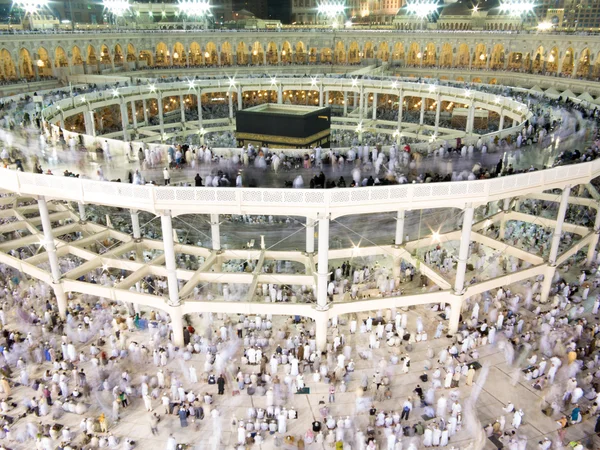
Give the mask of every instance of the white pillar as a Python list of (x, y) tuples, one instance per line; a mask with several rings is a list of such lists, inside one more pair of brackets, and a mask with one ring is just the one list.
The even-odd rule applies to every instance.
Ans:
[(557, 217), (556, 222), (556, 226), (553, 233), (552, 238), (549, 257), (548, 261), (551, 266), (556, 265), (556, 261), (558, 254), (559, 246), (561, 238), (563, 226), (568, 205), (568, 200), (570, 192), (570, 185), (567, 185), (563, 190)]
[(280, 83), (277, 88), (277, 102), (278, 104), (282, 104), (283, 102), (283, 93), (282, 86)]
[(499, 122), (499, 126), (498, 130), (501, 131), (503, 130), (504, 126), (504, 118), (503, 109), (502, 111), (501, 109)]
[(123, 134), (123, 138), (125, 141), (129, 141), (128, 129), (129, 125), (129, 120), (128, 115), (127, 104), (123, 101), (125, 100), (121, 100), (120, 108), (122, 123)]
[(171, 325), (173, 332), (173, 344), (178, 347), (182, 347), (184, 345), (183, 322), (183, 317), (182, 310), (181, 306), (169, 308), (169, 313), (171, 320)]
[(60, 283), (61, 275), (60, 267), (58, 261), (51, 223), (47, 204), (45, 198), (42, 196), (38, 196), (38, 206), (45, 240), (44, 244), (48, 257), (49, 264), (51, 269), (52, 279), (54, 283)]
[(361, 84), (361, 86), (359, 96), (359, 121), (363, 119), (364, 117), (364, 95), (363, 89)]
[(243, 104), (242, 91), (241, 86), (238, 86), (237, 89), (237, 95), (238, 111), (241, 111), (243, 108)]
[(437, 135), (438, 133), (440, 120), (441, 106), (441, 97), (439, 94), (436, 101), (436, 108), (435, 123), (435, 127), (434, 134)]
[(449, 326), (449, 334), (453, 335), (453, 334), (457, 333), (459, 324), (460, 316), (462, 305), (462, 297), (458, 297), (450, 301), (451, 310), (450, 314), (448, 328)]
[(178, 293), (179, 289), (176, 271), (175, 251), (174, 250), (173, 231), (170, 212), (171, 211), (167, 210), (160, 214), (163, 239), (165, 262), (167, 273), (167, 278), (169, 294), (169, 306), (178, 306), (180, 302)]
[(316, 313), (315, 322), (316, 327), (315, 334), (317, 351), (322, 352), (326, 350), (327, 344), (328, 318), (327, 311), (320, 311)]
[(422, 97), (421, 100), (420, 116), (419, 123), (421, 125), (423, 125), (424, 121), (425, 105), (426, 101), (425, 97)]
[(396, 223), (395, 244), (397, 246), (401, 245), (403, 242), (404, 227), (405, 219), (405, 210), (399, 210), (397, 213)]
[(131, 217), (133, 234), (133, 238), (136, 239), (140, 239), (141, 237), (141, 232), (139, 220), (139, 212), (136, 210), (132, 210), (130, 211)]
[(317, 308), (327, 308), (328, 302), (327, 288), (329, 276), (328, 260), (329, 240), (329, 217), (319, 218), (318, 239), (318, 268), (317, 272), (318, 276), (317, 299)]
[(53, 283), (52, 286), (56, 299), (59, 312), (59, 316), (63, 319), (66, 319), (67, 305), (67, 299), (66, 295), (64, 291), (64, 287), (62, 282), (57, 283)]
[(471, 103), (468, 110), (467, 116), (466, 133), (471, 133), (473, 132), (474, 122), (474, 105), (472, 101)]
[(398, 130), (401, 130), (401, 126), (403, 118), (403, 93), (404, 92), (400, 91), (399, 96), (398, 116)]
[(85, 205), (81, 202), (78, 203), (78, 207), (79, 217), (81, 222), (85, 222), (86, 216)]
[(185, 123), (186, 120), (185, 115), (185, 109), (184, 96), (182, 95), (180, 95), (180, 106), (181, 120), (182, 124)]
[(228, 101), (229, 119), (232, 120), (233, 118), (233, 99), (230, 91), (228, 97)]
[(159, 95), (157, 98), (158, 109), (161, 138), (161, 140), (164, 133), (164, 125), (163, 110), (163, 106), (162, 95)]
[(306, 222), (306, 253), (310, 254), (314, 253), (315, 245), (314, 232), (315, 234), (315, 221), (311, 218), (307, 217)]
[(345, 91), (343, 92), (344, 110), (344, 117), (347, 117), (348, 111), (347, 107), (348, 101), (347, 91)]
[(595, 252), (599, 241), (600, 235), (600, 206), (599, 204), (596, 214), (594, 225), (594, 235), (588, 247), (588, 251), (586, 261), (586, 265), (588, 268), (592, 264), (594, 257)]
[(458, 261), (454, 288), (455, 294), (460, 295), (464, 289), (464, 285), (470, 244), (470, 237), (474, 213), (474, 209), (471, 204), (467, 204), (465, 208), (464, 213), (461, 236)]
[(93, 110), (91, 110), (83, 113), (84, 118), (84, 122), (86, 134), (92, 136), (96, 136), (94, 118), (94, 114)]
[(372, 104), (373, 108), (372, 116), (372, 120), (376, 120), (377, 108), (377, 93), (374, 93), (373, 96), (373, 100)]
[(143, 99), (143, 109), (144, 121), (145, 125), (148, 125), (148, 114), (147, 103), (145, 99)]
[(219, 215), (217, 214), (210, 214), (211, 229), (211, 233), (212, 245), (213, 250), (220, 250), (221, 248), (220, 234)]
[(322, 86), (320, 86), (319, 89), (319, 105), (320, 107), (324, 107), (324, 91)]
[(133, 123), (133, 128), (137, 129), (137, 114), (135, 101), (132, 101), (131, 104), (131, 112)]
[(198, 117), (198, 124), (199, 128), (202, 128), (202, 112), (201, 99), (201, 95), (200, 91), (197, 95), (197, 99)]

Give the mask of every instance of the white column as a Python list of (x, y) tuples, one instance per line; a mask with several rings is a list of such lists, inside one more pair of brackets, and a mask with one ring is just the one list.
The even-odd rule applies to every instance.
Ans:
[(316, 346), (318, 351), (321, 352), (325, 351), (327, 346), (328, 317), (327, 311), (320, 311), (316, 313), (315, 322), (315, 330)]
[(228, 101), (229, 119), (232, 120), (233, 118), (233, 99), (230, 91), (228, 97)]
[(137, 129), (137, 114), (135, 101), (132, 101), (131, 104), (131, 111), (133, 123), (133, 127)]
[(198, 124), (199, 128), (202, 128), (202, 113), (201, 98), (201, 94), (202, 93), (198, 92), (197, 97), (198, 118)]
[(129, 140), (129, 136), (128, 132), (129, 122), (127, 106), (123, 99), (121, 101), (120, 108), (122, 123), (123, 134), (123, 138), (126, 142), (127, 141)]
[(399, 210), (397, 213), (396, 223), (395, 244), (397, 246), (402, 245), (403, 241), (404, 228), (405, 218), (405, 210)]
[(545, 304), (548, 300), (549, 294), (551, 289), (553, 280), (556, 272), (556, 266), (552, 265), (548, 265), (545, 270), (544, 277), (541, 288), (541, 295), (540, 302)]
[(449, 334), (454, 335), (458, 330), (460, 316), (462, 305), (462, 297), (458, 297), (450, 301), (451, 310), (450, 314), (448, 328), (449, 326)]
[(503, 109), (501, 109), (499, 123), (499, 131), (502, 131), (504, 127), (504, 118)]
[(79, 217), (81, 222), (85, 222), (86, 216), (85, 205), (81, 202), (78, 203), (78, 207)]
[(237, 95), (238, 111), (241, 111), (243, 108), (243, 104), (242, 91), (241, 86), (238, 86), (237, 89)]
[(345, 91), (343, 92), (344, 108), (344, 117), (347, 117), (348, 113), (347, 105), (348, 103), (348, 98), (347, 91)]
[(96, 136), (94, 118), (94, 114), (93, 110), (91, 110), (83, 113), (84, 118), (84, 122), (86, 133), (87, 134), (91, 136)]
[(168, 310), (171, 320), (171, 325), (173, 332), (173, 344), (176, 346), (181, 347), (184, 345), (183, 322), (183, 317), (181, 305), (176, 307), (172, 307)]
[(320, 86), (319, 91), (319, 105), (320, 107), (324, 107), (324, 91), (322, 86)]
[(48, 257), (49, 264), (51, 269), (52, 279), (54, 283), (60, 283), (61, 275), (60, 267), (58, 261), (51, 223), (47, 204), (45, 198), (42, 196), (38, 196), (38, 206), (45, 240), (44, 244)]
[(161, 138), (162, 140), (162, 136), (164, 133), (164, 124), (163, 111), (163, 107), (162, 94), (159, 94), (157, 98), (158, 109)]
[(441, 96), (439, 95), (438, 94), (436, 102), (436, 106), (435, 125), (434, 134), (438, 134), (440, 118), (441, 108)]
[(468, 110), (467, 116), (466, 133), (471, 133), (473, 132), (474, 120), (474, 105), (472, 101), (471, 103)]
[(170, 211), (166, 210), (160, 215), (163, 239), (165, 262), (167, 273), (167, 278), (169, 294), (169, 306), (178, 306), (180, 302), (178, 293), (179, 289), (176, 271), (176, 266), (174, 246), (172, 225)]
[(588, 268), (592, 264), (594, 257), (595, 252), (599, 241), (600, 235), (600, 206), (599, 204), (596, 214), (594, 225), (594, 235), (588, 247), (588, 251), (586, 261), (586, 265)]
[(66, 319), (67, 307), (67, 299), (66, 295), (64, 291), (64, 287), (62, 282), (57, 283), (53, 283), (52, 287), (55, 295), (60, 317), (63, 319)]
[(403, 93), (404, 92), (400, 91), (399, 96), (398, 115), (398, 130), (400, 131), (403, 118)]
[(185, 123), (185, 109), (184, 96), (182, 95), (180, 95), (180, 104), (181, 122), (184, 123)]
[(568, 200), (570, 192), (570, 185), (567, 185), (563, 190), (560, 203), (557, 217), (556, 222), (556, 226), (553, 233), (552, 238), (548, 263), (552, 266), (556, 265), (556, 261), (558, 254), (559, 246), (561, 238), (563, 226), (568, 205)]
[(422, 97), (421, 100), (420, 116), (419, 123), (421, 125), (423, 125), (424, 121), (425, 105), (426, 101), (425, 97)]
[(146, 99), (143, 99), (143, 109), (144, 121), (145, 125), (148, 125), (148, 115), (147, 104)]
[(310, 254), (314, 253), (315, 245), (314, 232), (315, 234), (315, 221), (311, 218), (307, 217), (306, 222), (306, 253)]
[(221, 248), (220, 234), (219, 215), (217, 214), (211, 214), (210, 217), (211, 228), (211, 232), (212, 246), (213, 250), (220, 250)]
[(474, 209), (471, 204), (467, 204), (465, 208), (464, 213), (461, 236), (458, 261), (454, 288), (455, 294), (460, 295), (464, 289), (464, 285), (470, 244), (470, 237), (474, 213)]
[(282, 104), (283, 102), (283, 95), (282, 86), (280, 83), (277, 88), (277, 102), (278, 104)]
[(329, 240), (329, 217), (328, 217), (318, 219), (319, 228), (318, 229), (318, 266), (317, 273), (318, 277), (317, 296), (317, 307), (325, 310), (328, 306), (328, 301), (327, 288), (329, 276), (328, 260)]
[(137, 240), (141, 238), (141, 232), (139, 218), (139, 212), (136, 210), (132, 210), (130, 211), (131, 217), (133, 234), (133, 238)]
[(364, 102), (365, 104), (364, 98), (364, 94), (362, 86), (361, 85), (359, 96), (359, 120), (362, 120), (364, 117)]
[(376, 120), (377, 108), (377, 93), (374, 93), (373, 96), (373, 100), (372, 104), (373, 108), (372, 116), (372, 120)]

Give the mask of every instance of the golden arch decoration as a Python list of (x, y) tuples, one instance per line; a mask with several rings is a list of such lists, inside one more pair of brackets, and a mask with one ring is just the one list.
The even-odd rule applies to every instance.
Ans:
[(291, 64), (293, 59), (293, 54), (291, 45), (289, 42), (285, 41), (282, 46), (281, 57), (281, 61), (286, 64)]
[[(346, 62), (347, 62), (347, 57), (344, 45), (343, 43), (338, 41), (336, 44), (335, 49), (335, 58), (334, 62), (337, 64), (342, 64)], [(326, 62), (331, 62), (331, 60), (330, 60)]]
[(237, 62), (238, 65), (247, 65), (248, 63), (248, 47), (243, 41), (238, 43), (236, 50), (236, 54)]
[(231, 45), (229, 42), (224, 42), (221, 46), (221, 65), (231, 66), (233, 63), (233, 53)]
[(174, 66), (182, 66), (187, 65), (188, 60), (187, 56), (187, 52), (183, 44), (179, 42), (175, 42), (173, 49), (172, 60)]
[(508, 58), (508, 64), (507, 68), (510, 70), (518, 70), (522, 68), (523, 62), (524, 61), (523, 54), (520, 52), (510, 52)]
[(549, 53), (548, 58), (545, 57), (544, 52), (545, 51), (543, 46), (541, 46), (536, 49), (531, 64), (531, 69), (533, 73), (544, 71), (544, 64), (547, 59), (549, 60), (547, 65), (546, 70), (550, 70), (549, 69), (550, 64), (556, 64), (557, 60), (557, 50), (555, 56), (552, 55), (552, 52)]
[(0, 52), (0, 68), (2, 71), (2, 78), (5, 80), (12, 80), (17, 78), (16, 73), (15, 65), (12, 56), (8, 50), (2, 49)]
[(155, 66), (165, 66), (170, 65), (170, 52), (167, 46), (164, 42), (160, 42), (156, 45), (155, 52)]
[(32, 59), (30, 54), (28, 50), (24, 48), (22, 48), (19, 53), (19, 66), (22, 79), (23, 78), (30, 79), (34, 77), (34, 73)]
[(491, 69), (503, 69), (505, 60), (505, 52), (503, 44), (496, 44), (493, 48), (491, 55), (490, 66)]
[(393, 48), (392, 57), (394, 61), (403, 62), (405, 59), (405, 52), (403, 44), (399, 42), (395, 43)]
[(114, 50), (114, 63), (117, 64), (121, 64), (124, 62), (124, 58), (122, 49), (120, 45), (116, 43)]
[(296, 63), (301, 64), (305, 64), (306, 62), (307, 57), (305, 44), (301, 41), (300, 41), (296, 43), (295, 52), (295, 59)]
[(455, 67), (459, 67), (464, 68), (469, 67), (470, 57), (470, 50), (467, 44), (461, 44), (458, 49), (458, 51), (455, 60)]
[(274, 65), (278, 64), (278, 51), (276, 43), (272, 41), (267, 44), (267, 52), (266, 56), (267, 60), (267, 64)]
[(377, 54), (377, 59), (386, 62), (390, 61), (389, 60), (390, 52), (388, 43), (386, 42), (382, 42), (378, 45)]
[(309, 62), (312, 63), (316, 63), (318, 58), (318, 49), (315, 47), (311, 47), (309, 50)]
[(347, 62), (350, 64), (356, 64), (360, 63), (360, 51), (358, 43), (356, 41), (352, 41), (354, 42), (351, 42), (349, 48), (348, 47)]
[(205, 62), (206, 65), (218, 65), (218, 56), (216, 44), (213, 42), (208, 42), (206, 45), (206, 49), (204, 54)]
[(373, 44), (371, 41), (367, 41), (369, 42), (365, 43), (364, 48), (363, 57), (366, 59), (373, 59), (374, 57), (374, 51)]
[(88, 45), (87, 50), (87, 64), (90, 65), (96, 65), (98, 62), (95, 49), (92, 45)]
[(436, 64), (436, 49), (435, 44), (431, 43), (428, 43), (425, 47), (425, 49), (422, 56), (423, 60), (423, 65), (426, 66), (435, 66)]
[(72, 55), (71, 60), (72, 65), (83, 65), (83, 59), (82, 55), (81, 50), (78, 46), (73, 46), (71, 50)]
[(202, 65), (203, 58), (202, 54), (202, 50), (200, 46), (197, 42), (191, 42), (188, 57), (190, 65), (194, 66), (198, 66)]
[(321, 49), (320, 54), (320, 62), (323, 63), (332, 63), (333, 61), (333, 56), (332, 51), (330, 48), (326, 47)]
[(134, 62), (137, 60), (136, 55), (136, 51), (134, 46), (130, 43), (129, 43), (127, 47), (127, 54), (126, 58), (127, 62)]
[(580, 78), (588, 78), (590, 74), (591, 60), (591, 56), (589, 48), (585, 48), (582, 52), (578, 60), (576, 76)]
[(472, 67), (478, 68), (480, 69), (486, 67), (488, 55), (486, 53), (486, 48), (485, 44), (481, 43), (475, 47), (472, 58)]
[(55, 59), (54, 57), (56, 67), (59, 68), (64, 67), (68, 67), (68, 59), (66, 53), (63, 48), (59, 46), (60, 47), (56, 47), (55, 52)]
[(257, 41), (256, 40), (252, 46), (252, 51), (251, 55), (252, 59), (252, 64), (254, 65), (258, 65), (263, 64), (264, 58), (265, 56), (262, 44)]
[(453, 53), (452, 45), (449, 43), (444, 43), (441, 49), (441, 53), (439, 59), (439, 66), (442, 67), (451, 67), (452, 65)]
[(408, 53), (408, 59), (407, 63), (412, 66), (420, 66), (422, 63), (423, 55), (421, 51), (420, 52), (420, 47), (418, 43), (414, 42), (413, 41), (410, 45)]
[(100, 56), (100, 60), (101, 64), (111, 64), (112, 58), (111, 60), (110, 52), (109, 48), (105, 45), (102, 45), (101, 48)]
[(33, 62), (38, 68), (38, 72), (39, 76), (47, 77), (52, 76), (52, 72), (53, 64), (48, 52), (43, 46), (38, 49), (37, 60)]
[(564, 56), (562, 60), (562, 67), (561, 74), (569, 76), (573, 73), (574, 69), (574, 52), (572, 47), (569, 47), (566, 51)]

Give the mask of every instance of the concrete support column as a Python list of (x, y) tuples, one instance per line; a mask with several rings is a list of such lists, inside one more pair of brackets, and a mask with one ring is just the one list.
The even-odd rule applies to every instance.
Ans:
[(448, 328), (449, 326), (449, 334), (453, 335), (453, 334), (457, 333), (460, 319), (460, 315), (462, 306), (462, 297), (458, 297), (450, 301), (451, 310), (450, 314)]
[(171, 325), (173, 334), (173, 344), (178, 347), (182, 347), (184, 344), (184, 338), (183, 327), (184, 329), (183, 320), (183, 315), (181, 306), (169, 308), (169, 313), (171, 321)]
[(167, 274), (167, 278), (169, 294), (169, 306), (179, 306), (180, 302), (178, 293), (179, 289), (176, 271), (176, 266), (171, 216), (169, 209), (160, 215), (164, 249), (165, 263)]
[(180, 95), (180, 104), (181, 122), (184, 123), (185, 123), (185, 107), (184, 96), (182, 95)]
[(133, 126), (136, 130), (137, 128), (137, 114), (135, 101), (132, 101), (131, 104), (131, 111), (133, 123)]
[(161, 138), (164, 133), (164, 123), (163, 110), (163, 106), (162, 95), (159, 95), (157, 99), (158, 109)]
[(570, 185), (567, 185), (564, 189), (562, 193), (560, 204), (556, 221), (556, 226), (552, 236), (549, 258), (549, 264), (553, 266), (556, 264), (556, 260), (558, 255), (559, 246), (561, 238), (563, 226), (568, 205), (568, 200), (570, 192)]
[[(504, 240), (506, 221), (504, 214), (501, 217), (500, 221), (499, 234), (499, 238), (501, 241)], [(509, 211), (510, 207), (511, 198), (504, 198), (503, 201), (502, 211), (505, 213)]]
[(220, 250), (221, 248), (220, 234), (219, 215), (217, 214), (211, 214), (210, 217), (211, 228), (211, 232), (212, 246), (213, 250)]
[(232, 120), (233, 118), (233, 98), (231, 94), (231, 92), (229, 92), (228, 99), (228, 103), (229, 119)]
[(423, 125), (424, 121), (424, 117), (425, 109), (426, 98), (422, 96), (421, 101), (420, 115), (419, 124), (422, 125)]
[(144, 121), (145, 125), (148, 125), (148, 112), (146, 99), (143, 99), (143, 109)]
[(320, 311), (316, 314), (315, 321), (315, 331), (316, 345), (317, 351), (322, 352), (326, 350), (327, 344), (328, 319), (328, 315), (327, 311)]
[(399, 94), (398, 114), (398, 129), (400, 132), (403, 118), (403, 101), (404, 101), (403, 97), (403, 93), (401, 90)]
[(319, 106), (322, 107), (324, 106), (324, 91), (322, 85), (319, 89)]
[(556, 273), (556, 266), (547, 266), (544, 275), (544, 279), (542, 283), (541, 290), (541, 295), (540, 302), (545, 303), (548, 301), (549, 295), (552, 285), (553, 280)]
[(467, 116), (466, 133), (471, 133), (473, 132), (474, 120), (474, 105), (471, 101), (471, 103), (469, 107)]
[(129, 119), (128, 115), (127, 104), (122, 100), (120, 107), (121, 116), (123, 133), (123, 139), (128, 142), (129, 138), (128, 128), (129, 126)]
[(242, 91), (241, 86), (238, 86), (237, 89), (237, 97), (238, 111), (241, 111), (243, 108), (243, 104)]
[(586, 261), (586, 267), (590, 267), (594, 259), (594, 255), (599, 241), (600, 235), (600, 205), (598, 210), (597, 208), (596, 215), (594, 225), (594, 235), (588, 247), (588, 251)]
[(463, 292), (470, 244), (470, 238), (474, 212), (474, 207), (469, 203), (465, 208), (464, 213), (461, 236), (458, 261), (454, 289), (456, 295), (460, 295)]
[(361, 90), (359, 94), (359, 121), (363, 119), (364, 117), (364, 94), (362, 90), (362, 86), (361, 85)]
[(200, 91), (197, 95), (197, 99), (198, 117), (198, 124), (199, 128), (202, 128), (202, 112), (201, 99), (201, 95)]
[(58, 261), (53, 234), (47, 203), (44, 196), (40, 196), (38, 199), (38, 205), (44, 236), (44, 246), (48, 255), (48, 259), (51, 269), (52, 279), (54, 283), (60, 283), (61, 275), (60, 267)]
[(85, 222), (86, 217), (86, 213), (85, 206), (83, 203), (79, 202), (78, 204), (78, 208), (79, 216), (81, 222)]
[(93, 110), (88, 111), (84, 112), (83, 117), (84, 115), (84, 122), (86, 134), (90, 135), (91, 136), (96, 136), (94, 117), (94, 113)]
[(318, 232), (318, 264), (317, 273), (318, 277), (317, 296), (317, 308), (327, 308), (328, 304), (327, 286), (329, 277), (328, 259), (329, 239), (329, 216), (318, 220), (319, 227)]
[(133, 238), (136, 239), (140, 239), (141, 237), (141, 232), (139, 218), (139, 212), (136, 210), (132, 210), (130, 211), (132, 224)]
[(277, 100), (278, 104), (282, 104), (283, 102), (283, 96), (282, 85), (280, 84), (277, 89)]
[(377, 93), (374, 93), (373, 96), (373, 100), (372, 104), (373, 108), (372, 116), (372, 120), (376, 120), (377, 112), (377, 103), (378, 99), (377, 97)]
[(310, 254), (314, 253), (315, 249), (315, 240), (314, 236), (315, 230), (315, 221), (311, 218), (307, 217), (306, 222), (306, 253)]
[(356, 109), (358, 105), (358, 92), (354, 92), (353, 99), (353, 109)]
[(53, 283), (52, 286), (56, 300), (59, 312), (60, 319), (66, 319), (67, 307), (67, 297), (64, 291), (64, 287), (62, 282), (57, 283)]
[(405, 214), (405, 210), (399, 210), (397, 213), (396, 223), (395, 244), (397, 246), (402, 245), (403, 241), (404, 232)]
[(434, 134), (437, 135), (438, 133), (440, 120), (441, 108), (441, 97), (439, 94), (436, 101), (436, 106), (435, 125)]
[(267, 64), (267, 56), (266, 52), (263, 52), (263, 66), (266, 66)]
[(348, 98), (347, 91), (344, 91), (343, 94), (344, 108), (343, 112), (344, 110), (343, 116), (346, 117), (347, 117), (348, 113), (348, 107), (347, 109), (348, 103)]
[(502, 110), (501, 110), (499, 122), (499, 126), (498, 130), (501, 131), (503, 130), (504, 126), (504, 115)]

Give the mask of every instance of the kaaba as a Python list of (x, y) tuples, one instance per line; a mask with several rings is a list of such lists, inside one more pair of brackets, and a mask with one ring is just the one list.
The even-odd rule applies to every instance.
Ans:
[(236, 117), (236, 138), (239, 146), (251, 143), (256, 146), (263, 146), (267, 145), (271, 148), (306, 148), (317, 146), (328, 148), (330, 141), (331, 107), (314, 107), (306, 106), (272, 104), (268, 103), (238, 111)]

